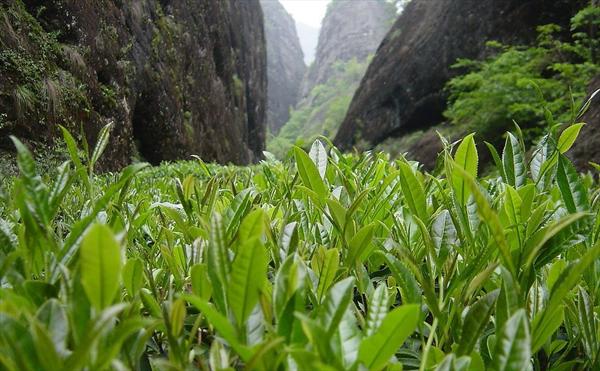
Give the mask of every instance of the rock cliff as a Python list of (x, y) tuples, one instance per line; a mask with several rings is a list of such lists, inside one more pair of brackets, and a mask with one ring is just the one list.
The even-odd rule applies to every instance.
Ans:
[(370, 147), (391, 136), (400, 136), (416, 129), (424, 130), (443, 120), (442, 113), (445, 107), (444, 85), (456, 72), (449, 67), (459, 58), (475, 59), (485, 54), (485, 43), (491, 39), (510, 44), (528, 43), (535, 38), (536, 25), (551, 23), (567, 26), (572, 15), (587, 2), (578, 0), (557, 0), (553, 1), (537, 0), (456, 0), (451, 1), (413, 1), (409, 3), (381, 44), (354, 97), (345, 119), (335, 138), (335, 143), (343, 149), (349, 149), (353, 147)]
[(302, 87), (302, 95), (307, 96), (314, 86), (325, 82), (333, 74), (335, 62), (345, 62), (355, 59), (359, 61), (365, 60), (369, 55), (374, 53), (389, 29), (396, 16), (396, 10), (394, 6), (382, 0), (357, 0), (351, 1), (335, 0), (330, 3), (320, 31), (315, 61), (310, 67)]
[(265, 21), (265, 30), (267, 46), (268, 101), (267, 106), (267, 121), (270, 131), (275, 134), (288, 121), (290, 108), (294, 107), (298, 101), (301, 83), (306, 69), (303, 59), (303, 55), (294, 20), (277, 0), (261, 0)]
[(58, 124), (76, 131), (81, 126), (88, 140), (93, 142), (99, 129), (109, 121), (115, 124), (105, 158), (104, 169), (115, 169), (124, 166), (136, 152), (152, 163), (183, 158), (195, 153), (208, 161), (248, 163), (260, 157), (264, 146), (267, 78), (266, 51), (262, 11), (258, 0), (179, 0), (80, 0), (76, 1), (4, 0), (0, 4), (0, 147), (9, 148), (7, 133), (34, 142), (50, 143), (59, 135)]

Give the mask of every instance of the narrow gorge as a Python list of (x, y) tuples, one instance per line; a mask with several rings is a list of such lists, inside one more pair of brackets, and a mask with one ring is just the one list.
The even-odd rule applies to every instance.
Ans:
[(364, 0), (346, 1), (336, 0), (329, 3), (320, 31), (315, 60), (309, 67), (301, 83), (299, 100), (288, 121), (275, 138), (269, 141), (268, 149), (282, 157), (293, 143), (310, 143), (319, 135), (331, 136), (335, 135), (354, 92), (362, 77), (372, 56), (395, 19), (398, 12), (394, 4), (381, 0)]
[(298, 36), (294, 19), (289, 15), (279, 1), (267, 0), (261, 0), (261, 5), (264, 12), (268, 67), (267, 69), (268, 83), (267, 124), (270, 132), (275, 135), (289, 119), (290, 110), (295, 107), (299, 99), (302, 80), (306, 71), (303, 52)]

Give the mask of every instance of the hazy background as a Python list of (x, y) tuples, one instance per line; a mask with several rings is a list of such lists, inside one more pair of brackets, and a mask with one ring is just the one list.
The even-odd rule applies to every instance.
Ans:
[(281, 3), (295, 20), (298, 35), (304, 55), (304, 61), (309, 66), (314, 60), (316, 47), (317, 47), (319, 33), (322, 21), (326, 13), (327, 7), (331, 0), (282, 0)]

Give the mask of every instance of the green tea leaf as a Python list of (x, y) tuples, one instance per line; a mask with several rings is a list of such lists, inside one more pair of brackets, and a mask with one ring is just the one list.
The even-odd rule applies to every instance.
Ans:
[(571, 213), (586, 211), (589, 209), (589, 203), (587, 195), (587, 191), (584, 186), (578, 173), (570, 161), (565, 156), (560, 155), (558, 160), (557, 175), (557, 181), (563, 200), (568, 211)]
[(325, 179), (327, 168), (328, 159), (327, 152), (324, 146), (320, 140), (315, 140), (310, 149), (309, 156), (314, 163), (317, 167), (319, 174), (322, 179)]
[(228, 251), (223, 227), (223, 223), (220, 215), (215, 213), (211, 219), (210, 238), (207, 253), (207, 258), (208, 274), (211, 280), (215, 304), (219, 310), (226, 312), (227, 308), (227, 296), (226, 289), (229, 278), (231, 267), (228, 256)]
[(496, 306), (495, 318), (497, 331), (498, 331), (519, 307), (519, 297), (521, 290), (519, 286), (510, 273), (503, 267), (501, 267), (502, 284)]
[(427, 206), (425, 195), (425, 191), (415, 175), (410, 165), (404, 162), (400, 162), (399, 165), (401, 174), (399, 178), (404, 196), (406, 202), (413, 214), (419, 217), (422, 221), (427, 222), (428, 219)]
[(66, 310), (57, 299), (50, 299), (41, 306), (36, 314), (36, 318), (48, 333), (53, 345), (54, 349), (59, 352), (65, 352), (67, 349), (67, 344), (69, 333), (69, 324)]
[(506, 322), (496, 337), (496, 347), (492, 366), (494, 370), (502, 371), (527, 369), (531, 361), (531, 340), (529, 330), (528, 319), (524, 309), (520, 309), (512, 316)]
[(170, 323), (172, 331), (173, 336), (179, 336), (179, 335), (183, 329), (184, 322), (186, 314), (186, 310), (185, 303), (182, 299), (178, 299), (172, 304), (169, 318), (170, 316)]
[(390, 269), (393, 276), (398, 284), (401, 296), (403, 302), (409, 304), (421, 304), (421, 290), (415, 276), (405, 265), (405, 264), (389, 253), (385, 255), (385, 260)]
[(325, 197), (327, 194), (327, 189), (316, 166), (307, 154), (300, 147), (294, 147), (293, 150), (299, 174), (304, 185), (321, 197)]
[(372, 223), (360, 229), (350, 241), (348, 244), (348, 251), (346, 259), (346, 265), (350, 266), (357, 261), (362, 261), (367, 258), (369, 254), (372, 250), (371, 245), (373, 238), (375, 230), (376, 224)]
[(312, 261), (312, 267), (318, 278), (318, 284), (316, 293), (319, 301), (321, 302), (325, 296), (329, 288), (334, 281), (339, 267), (339, 252), (336, 248), (327, 250), (321, 246), (317, 251)]
[(470, 190), (477, 205), (477, 212), (490, 229), (495, 242), (499, 250), (506, 268), (515, 276), (515, 268), (510, 249), (505, 237), (505, 230), (497, 214), (493, 209), (486, 198), (481, 191), (478, 185), (472, 177), (463, 170), (461, 168), (455, 167), (459, 175), (462, 176), (466, 185)]
[(139, 293), (140, 293), (140, 297), (142, 302), (144, 306), (153, 317), (158, 318), (162, 318), (162, 312), (159, 303), (149, 290), (145, 288), (142, 288)]
[(59, 254), (60, 264), (58, 264), (52, 274), (52, 281), (54, 282), (58, 279), (60, 271), (57, 267), (62, 266), (68, 266), (78, 250), (79, 243), (83, 235), (93, 223), (100, 212), (103, 211), (109, 202), (118, 192), (122, 192), (134, 176), (143, 169), (147, 167), (148, 163), (137, 163), (129, 166), (123, 170), (118, 181), (112, 184), (104, 190), (102, 195), (94, 204), (91, 212), (73, 225), (68, 236), (65, 241)]
[(82, 275), (82, 284), (87, 295), (93, 306), (98, 310), (108, 307), (112, 303), (119, 288), (119, 281), (122, 266), (120, 246), (111, 230), (108, 226), (100, 224), (95, 224), (89, 230), (84, 237), (80, 251), (80, 264)]
[(369, 300), (368, 313), (365, 332), (366, 336), (372, 336), (380, 327), (389, 310), (389, 302), (388, 289), (385, 283), (381, 283), (373, 292)]
[(241, 224), (239, 229), (238, 236), (239, 241), (247, 241), (253, 238), (262, 238), (265, 230), (265, 221), (266, 215), (262, 209), (257, 209), (246, 216), (243, 220)]
[(406, 339), (413, 333), (420, 321), (420, 310), (418, 305), (403, 305), (391, 311), (382, 322), (377, 332), (362, 341), (359, 350), (359, 359), (368, 370), (379, 370), (383, 369), (389, 360), (403, 344)]
[(326, 331), (326, 335), (330, 338), (336, 330), (343, 317), (346, 310), (350, 304), (352, 299), (352, 290), (354, 286), (354, 277), (348, 277), (332, 286), (318, 310), (317, 316), (319, 325)]
[(206, 263), (201, 263), (195, 265), (191, 267), (190, 272), (192, 288), (193, 293), (198, 296), (205, 300), (209, 300), (211, 296), (212, 292), (212, 286), (210, 280)]
[(94, 149), (90, 158), (89, 165), (90, 170), (93, 170), (94, 166), (106, 148), (108, 144), (111, 129), (113, 125), (112, 123), (106, 125), (100, 130), (95, 148)]
[(461, 334), (462, 333), (457, 352), (458, 355), (466, 355), (470, 354), (481, 335), (487, 326), (499, 293), (499, 290), (495, 290), (480, 298), (480, 299), (471, 306), (465, 317)]
[(138, 258), (132, 258), (134, 259), (129, 259), (123, 268), (123, 282), (126, 289), (129, 295), (133, 297), (138, 293), (142, 286), (144, 277), (143, 266), (142, 261)]
[(239, 325), (244, 324), (246, 320), (258, 302), (259, 291), (262, 287), (267, 275), (268, 256), (265, 248), (258, 238), (253, 238), (240, 246), (232, 265), (232, 269), (230, 279), (227, 284), (228, 290), (228, 296), (230, 307)]
[(342, 358), (342, 362), (346, 370), (347, 369), (352, 369), (358, 358), (359, 349), (362, 339), (362, 334), (357, 326), (355, 317), (351, 308), (348, 308), (345, 313), (339, 326), (339, 341)]
[(568, 294), (581, 278), (583, 274), (600, 256), (600, 242), (591, 248), (580, 258), (570, 263), (563, 271), (550, 292), (548, 301), (544, 309), (535, 316), (532, 327), (532, 348), (533, 352), (537, 352), (546, 342), (562, 322), (562, 318), (559, 322), (558, 319), (563, 310), (563, 301)]
[(579, 135), (580, 131), (585, 124), (583, 123), (578, 123), (570, 126), (563, 131), (559, 137), (557, 147), (560, 153), (563, 154), (569, 150), (575, 142)]
[[(458, 167), (465, 173), (469, 175), (473, 178), (477, 178), (478, 168), (478, 154), (474, 139), (474, 134), (470, 134), (464, 138), (457, 149), (454, 158), (455, 163), (453, 167)], [(462, 173), (457, 171), (453, 170), (452, 175), (452, 184), (455, 196), (459, 204), (465, 206), (471, 193), (469, 188), (466, 183)]]
[(527, 175), (524, 151), (518, 138), (508, 132), (502, 157), (507, 183), (517, 189), (526, 184)]
[(218, 312), (212, 304), (196, 296), (190, 295), (182, 295), (181, 297), (200, 310), (207, 319), (217, 330), (219, 334), (240, 356), (243, 360), (248, 361), (252, 358), (252, 353), (249, 348), (242, 344), (238, 339), (238, 334), (236, 330), (227, 318), (227, 317)]

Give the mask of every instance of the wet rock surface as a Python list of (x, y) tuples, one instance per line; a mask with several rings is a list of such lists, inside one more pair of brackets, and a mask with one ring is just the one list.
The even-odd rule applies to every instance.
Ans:
[[(253, 162), (261, 157), (265, 138), (267, 77), (266, 50), (262, 11), (258, 0), (183, 0), (179, 1), (161, 0), (87, 0), (75, 1), (7, 0), (0, 4), (1, 25), (0, 88), (0, 139), (11, 133), (31, 142), (51, 143), (60, 134), (59, 123), (77, 132), (80, 127), (92, 144), (100, 128), (111, 121), (115, 124), (104, 159), (104, 169), (117, 169), (127, 164), (137, 152), (145, 160), (155, 163), (166, 160), (184, 159), (195, 153), (208, 161), (242, 164)], [(7, 140), (1, 139), (0, 147), (11, 147)]]

